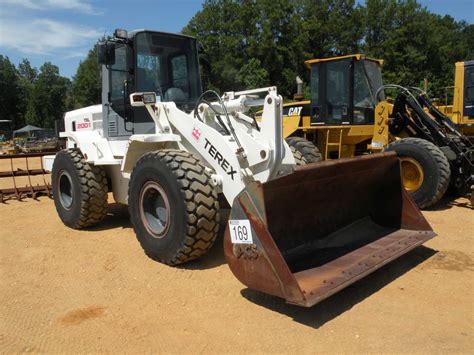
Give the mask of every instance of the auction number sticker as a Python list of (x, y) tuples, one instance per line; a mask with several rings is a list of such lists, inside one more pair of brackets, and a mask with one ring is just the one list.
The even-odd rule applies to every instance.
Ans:
[(249, 220), (229, 220), (230, 234), (232, 243), (237, 244), (253, 244), (253, 239)]

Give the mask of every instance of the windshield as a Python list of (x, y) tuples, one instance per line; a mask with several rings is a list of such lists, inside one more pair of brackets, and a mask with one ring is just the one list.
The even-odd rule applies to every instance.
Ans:
[[(365, 68), (371, 87), (372, 94), (375, 96), (376, 93), (379, 88), (383, 85), (382, 78), (381, 69), (380, 65), (375, 62), (367, 60), (365, 61), (364, 62)], [(383, 100), (384, 98), (383, 91), (379, 96), (379, 100)]]
[(362, 61), (355, 61), (354, 66), (354, 84), (353, 107), (354, 108), (353, 115), (353, 124), (369, 124), (373, 122), (374, 111), (377, 101), (375, 96), (377, 90), (382, 84), (380, 67), (375, 62), (367, 60)]
[(137, 34), (136, 39), (136, 91), (153, 92), (157, 93), (157, 101), (174, 101), (177, 105), (184, 104), (191, 104), (195, 102), (201, 93), (201, 86), (198, 67), (196, 44), (194, 39), (174, 35), (145, 32)]

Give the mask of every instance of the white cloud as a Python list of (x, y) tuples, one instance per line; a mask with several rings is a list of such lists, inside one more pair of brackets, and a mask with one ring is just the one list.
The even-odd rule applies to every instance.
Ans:
[(0, 4), (5, 5), (14, 5), (17, 7), (23, 7), (29, 9), (41, 9), (41, 8), (36, 1), (28, 0), (0, 0)]
[(0, 47), (14, 49), (24, 54), (47, 55), (56, 55), (62, 58), (70, 57), (76, 57), (86, 53), (92, 45), (103, 33), (97, 29), (78, 25), (61, 22), (43, 18), (35, 19), (28, 19), (10, 18), (7, 16), (0, 15)]
[(0, 0), (0, 5), (4, 5), (19, 8), (23, 8), (33, 10), (70, 10), (83, 13), (90, 14), (98, 14), (99, 12), (93, 8), (91, 4), (82, 0)]
[(47, 0), (48, 5), (52, 7), (53, 8), (58, 8), (68, 10), (73, 10), (77, 11), (91, 14), (94, 12), (92, 6), (88, 3), (78, 0)]

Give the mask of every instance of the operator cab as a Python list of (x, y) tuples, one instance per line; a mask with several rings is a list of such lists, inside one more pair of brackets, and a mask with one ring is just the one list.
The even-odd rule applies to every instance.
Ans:
[(346, 56), (309, 60), (304, 62), (311, 71), (311, 125), (369, 125), (374, 123), (374, 110), (377, 103), (376, 92), (382, 85), (381, 67), (384, 61), (368, 58), (360, 54)]
[(462, 104), (462, 112), (464, 117), (470, 120), (474, 118), (474, 60), (470, 61), (466, 61), (462, 64), (464, 64), (464, 86), (463, 90), (464, 96), (464, 101)]
[(195, 103), (202, 92), (199, 70), (197, 43), (195, 38), (182, 35), (144, 30), (139, 30), (128, 33), (123, 30), (116, 30), (112, 39), (99, 43), (98, 52), (99, 62), (102, 66), (102, 91), (104, 136), (112, 140), (116, 139), (121, 140), (126, 139), (133, 134), (155, 134), (155, 124), (144, 107), (131, 107), (129, 100), (129, 95), (135, 92), (154, 92), (158, 102), (174, 102), (180, 110), (189, 112), (193, 109)]

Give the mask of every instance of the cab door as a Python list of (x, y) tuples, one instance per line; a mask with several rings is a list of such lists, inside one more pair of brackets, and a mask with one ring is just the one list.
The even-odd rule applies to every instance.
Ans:
[(474, 64), (465, 66), (464, 77), (464, 90), (463, 117), (474, 118)]
[(352, 63), (351, 59), (346, 59), (334, 61), (322, 62), (312, 68), (311, 79), (312, 86), (311, 90), (312, 96), (312, 115), (311, 124), (342, 125), (351, 123), (351, 71)]
[(108, 73), (104, 79), (107, 80), (106, 86), (110, 89), (105, 93), (108, 97), (102, 100), (104, 103), (104, 112), (108, 118), (107, 136), (112, 139), (131, 135), (133, 131), (133, 126), (128, 120), (128, 113), (130, 106), (128, 102), (128, 89), (129, 75), (127, 61), (127, 46), (124, 44), (117, 44), (115, 48), (115, 63), (103, 73)]

